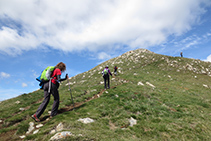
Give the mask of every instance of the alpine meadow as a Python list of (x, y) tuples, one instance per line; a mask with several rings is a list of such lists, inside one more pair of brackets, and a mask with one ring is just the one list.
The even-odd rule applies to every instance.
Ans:
[[(174, 57), (157, 54), (145, 49), (137, 49), (125, 53), (120, 56), (109, 60), (95, 67), (90, 70), (72, 77), (61, 83), (59, 88), (60, 98), (59, 114), (48, 121), (48, 119), (53, 103), (53, 95), (45, 111), (41, 117), (41, 122), (35, 122), (31, 117), (36, 111), (43, 99), (43, 90), (39, 90), (0, 102), (0, 138), (2, 141), (21, 140), (59, 140), (74, 140), (82, 141), (86, 140), (99, 141), (111, 141), (168, 140), (211, 140), (211, 63), (199, 60), (181, 57)], [(101, 72), (107, 64), (113, 75), (110, 79), (110, 89), (104, 89), (104, 82)], [(116, 77), (113, 72), (114, 65), (118, 68)], [(71, 99), (72, 94), (73, 100)]]

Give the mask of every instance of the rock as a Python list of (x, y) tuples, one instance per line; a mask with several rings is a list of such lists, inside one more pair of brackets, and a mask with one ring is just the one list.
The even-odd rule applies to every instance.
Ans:
[(43, 126), (43, 124), (40, 124), (36, 125), (36, 128), (39, 128)]
[(145, 85), (141, 82), (137, 82), (139, 83), (136, 85), (140, 85), (144, 86)]
[(184, 67), (187, 69), (191, 71), (193, 70), (193, 67), (189, 64), (188, 64)]
[(135, 119), (131, 117), (129, 120), (130, 125), (128, 126), (134, 127), (132, 126), (137, 124), (137, 120), (135, 120)]
[(103, 80), (102, 82), (101, 80), (100, 84), (104, 84)]
[(72, 136), (72, 133), (68, 131), (63, 131), (65, 132), (61, 132), (56, 134), (52, 137), (51, 136), (50, 141), (63, 139), (69, 136)]
[(35, 128), (34, 129), (34, 124), (35, 123), (31, 122), (30, 121), (28, 131), (25, 133), (27, 134), (31, 133)]
[(20, 101), (17, 101), (14, 103), (19, 104), (20, 104)]
[(72, 82), (70, 82), (66, 84), (66, 86), (75, 84)]
[(154, 88), (155, 88), (155, 86), (148, 82), (146, 82), (146, 84)]
[(94, 89), (92, 90), (90, 91), (93, 92), (97, 91), (98, 90)]
[(116, 94), (115, 96), (118, 98), (119, 96)]
[(81, 121), (82, 123), (86, 123), (85, 124), (94, 122), (94, 120), (90, 118), (85, 118), (83, 119), (81, 118), (77, 121)]
[(201, 71), (202, 74), (207, 74), (206, 71), (202, 70)]
[(52, 130), (51, 130), (49, 134), (52, 134), (56, 133), (56, 130), (54, 129)]
[(63, 123), (59, 123), (56, 128), (56, 131), (62, 131), (63, 129)]
[(19, 108), (20, 111), (24, 111), (26, 109), (24, 108)]
[(56, 127), (56, 128), (50, 131), (50, 134), (53, 134), (59, 131), (61, 131), (65, 128), (63, 128), (63, 123), (60, 122)]
[(37, 134), (39, 131), (39, 129), (38, 129), (34, 131), (33, 134)]
[(203, 84), (204, 87), (209, 88), (208, 85)]
[(4, 120), (0, 120), (0, 123), (4, 122), (2, 121)]
[(23, 135), (18, 137), (22, 138), (20, 139), (23, 139), (27, 136)]

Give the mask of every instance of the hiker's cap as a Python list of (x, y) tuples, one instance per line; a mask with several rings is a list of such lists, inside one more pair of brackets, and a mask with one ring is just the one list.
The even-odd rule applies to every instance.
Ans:
[(107, 64), (105, 67), (105, 68), (109, 68)]

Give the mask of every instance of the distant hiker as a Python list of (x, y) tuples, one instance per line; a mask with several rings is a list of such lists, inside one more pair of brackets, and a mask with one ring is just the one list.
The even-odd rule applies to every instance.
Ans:
[(180, 53), (181, 57), (183, 57), (183, 52)]
[(116, 77), (117, 73), (117, 69), (118, 69), (116, 65), (114, 68), (114, 74)]
[(59, 99), (60, 101), (58, 89), (59, 87), (59, 82), (63, 81), (67, 79), (68, 79), (68, 75), (66, 73), (66, 77), (62, 79), (61, 76), (61, 75), (66, 69), (66, 65), (62, 62), (61, 62), (57, 64), (51, 75), (51, 77), (50, 81), (44, 83), (43, 87), (44, 93), (44, 98), (43, 102), (42, 102), (34, 115), (32, 115), (32, 118), (37, 122), (41, 121), (39, 119), (39, 118), (42, 114), (46, 108), (48, 104), (50, 99), (50, 97), (51, 93), (54, 97), (54, 101), (51, 112), (50, 118), (51, 118), (56, 115), (57, 115), (59, 104)]
[[(112, 76), (111, 72), (110, 71), (108, 68), (109, 68), (108, 65), (105, 66), (105, 69), (102, 71), (103, 77), (104, 78), (104, 88), (106, 89), (107, 88), (107, 89), (110, 89), (110, 80), (109, 80), (109, 75), (111, 75)], [(108, 82), (108, 86), (106, 85), (106, 82)], [(107, 87), (106, 86), (107, 86)]]

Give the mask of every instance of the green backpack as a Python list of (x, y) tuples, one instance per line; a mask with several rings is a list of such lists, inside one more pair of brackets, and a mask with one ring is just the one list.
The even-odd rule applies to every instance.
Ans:
[(47, 68), (42, 71), (41, 75), (40, 80), (44, 82), (49, 81), (54, 70), (55, 70), (55, 66), (48, 66)]
[(108, 69), (104, 69), (103, 73), (104, 75), (108, 74)]

